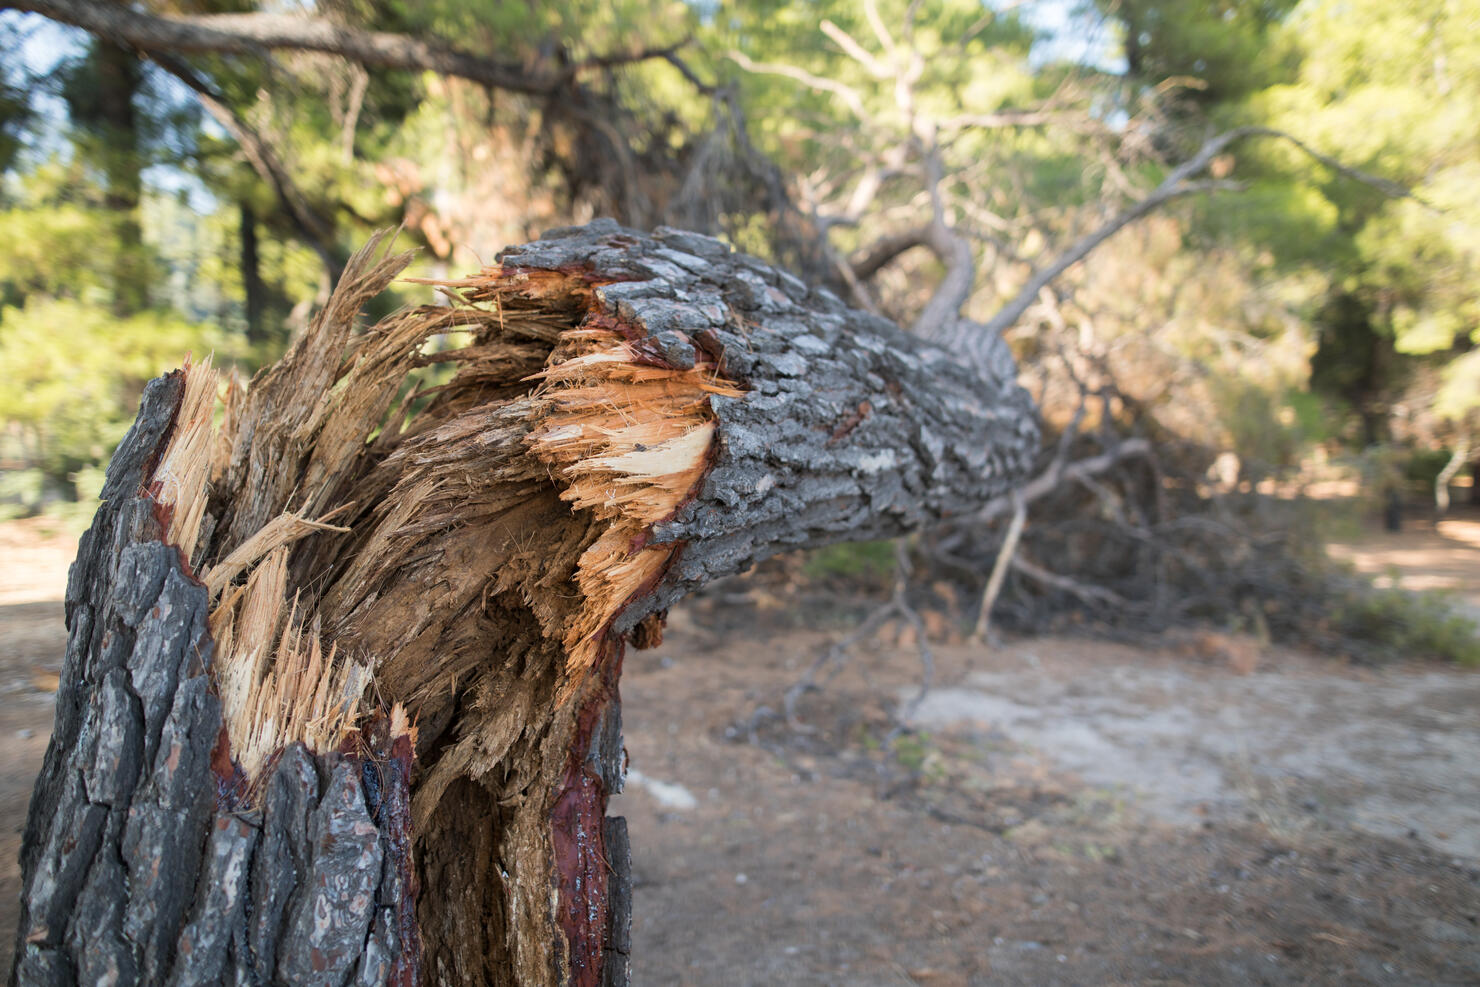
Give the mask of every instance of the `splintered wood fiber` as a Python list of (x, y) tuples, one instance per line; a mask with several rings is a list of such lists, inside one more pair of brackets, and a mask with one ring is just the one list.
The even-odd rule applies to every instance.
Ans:
[[(453, 776), (488, 770), (513, 739), (494, 711), (532, 689), (562, 705), (578, 690), (601, 653), (600, 640), (623, 605), (657, 580), (675, 547), (643, 544), (645, 532), (690, 499), (710, 460), (715, 428), (709, 398), (743, 393), (708, 363), (680, 369), (655, 364), (609, 315), (592, 318), (594, 281), (577, 273), (489, 269), (477, 276), (440, 284), (447, 304), (408, 309), (367, 328), (357, 323), (359, 309), (402, 271), (411, 256), (385, 253), (379, 236), (357, 255), (329, 304), (281, 361), (249, 383), (227, 382), (220, 435), (210, 426), (220, 385), (208, 361), (187, 368), (185, 396), (168, 450), (154, 473), (160, 501), (171, 510), (170, 538), (194, 559), (213, 600), (209, 626), (219, 646), (214, 668), (234, 758), (249, 777), (289, 741), (332, 750), (374, 703), (403, 703), (413, 719), (443, 720), (455, 696), (474, 691), (487, 722), (458, 732), (481, 740), (421, 766), (437, 789)], [(546, 668), (524, 667), (542, 650), (559, 659)], [(523, 621), (501, 619), (511, 608), (526, 612)]]

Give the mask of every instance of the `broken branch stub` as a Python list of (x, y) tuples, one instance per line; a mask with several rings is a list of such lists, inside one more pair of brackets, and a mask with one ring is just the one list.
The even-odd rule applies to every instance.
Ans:
[[(951, 356), (710, 238), (669, 230), (646, 236), (598, 221), (503, 253), (498, 266), (441, 287), (451, 303), (400, 312), (367, 329), (355, 324), (362, 305), (403, 271), (409, 256), (379, 256), (380, 236), (352, 259), (329, 305), (278, 364), (228, 392), (220, 433), (204, 429), (215, 374), (199, 365), (156, 385), (110, 473), (110, 498), (84, 543), (69, 600), (72, 632), (58, 722), (27, 832), (19, 977), (61, 983), (103, 962), (124, 982), (240, 982), (623, 984), (629, 909), (625, 827), (604, 812), (623, 775), (617, 683), (625, 640), (654, 641), (666, 606), (690, 589), (786, 548), (893, 535), (979, 507), (1018, 480), (1037, 450), (1037, 424), (1027, 395), (1010, 379), (981, 379)], [(144, 876), (120, 874), (117, 861), (144, 846), (175, 854), (188, 872), (155, 902)], [(153, 604), (163, 585), (190, 603)]]

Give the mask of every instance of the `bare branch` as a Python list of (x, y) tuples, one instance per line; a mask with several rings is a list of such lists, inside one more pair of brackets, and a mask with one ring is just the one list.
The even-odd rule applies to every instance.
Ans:
[[(1055, 465), (1020, 487), (1017, 492), (1025, 504), (1030, 504), (1058, 488), (1062, 480), (1075, 478), (1081, 475), (1090, 476), (1105, 472), (1122, 460), (1136, 456), (1149, 456), (1152, 451), (1151, 443), (1143, 438), (1133, 438), (1125, 441), (1104, 453), (1069, 463), (1065, 465), (1056, 460)], [(1003, 495), (993, 499), (975, 515), (975, 521), (986, 522), (1002, 516), (1015, 509), (1011, 495)]]
[(693, 39), (689, 37), (675, 44), (660, 46), (650, 46), (629, 52), (612, 52), (586, 57), (573, 64), (557, 77), (563, 81), (573, 78), (585, 70), (594, 68), (609, 69), (651, 60), (663, 60), (673, 63), (679, 51), (690, 45)]
[(971, 40), (989, 25), (995, 21), (997, 17), (1008, 12), (1021, 4), (1024, 0), (1017, 0), (1017, 2), (1004, 6), (1000, 11), (990, 8), (968, 27), (954, 44), (953, 48), (958, 55), (964, 55)]
[(993, 113), (960, 115), (942, 120), (939, 124), (942, 130), (956, 130), (972, 128), (995, 129), (1010, 127), (1025, 127), (1040, 126), (1056, 122), (1064, 118), (1065, 114), (1042, 110), (1005, 110)]
[(1020, 554), (1011, 559), (1011, 566), (1035, 581), (1072, 594), (1087, 602), (1091, 602), (1125, 609), (1135, 605), (1131, 601), (1108, 589), (1080, 582), (1045, 569), (1031, 562)]
[(1016, 490), (1010, 495), (1013, 503), (1013, 515), (1000, 550), (983, 593), (978, 612), (974, 629), (970, 639), (973, 643), (986, 643), (989, 633), (991, 611), (1004, 582), (1007, 569), (1012, 562), (1026, 519), (1026, 505)]
[(918, 228), (882, 237), (859, 254), (850, 264), (853, 274), (861, 281), (867, 281), (899, 256), (912, 248), (926, 244), (928, 236), (928, 228)]
[(369, 84), (369, 75), (363, 66), (352, 66), (353, 73), (341, 136), (342, 156), (346, 165), (352, 163), (354, 155), (354, 145), (358, 123)]
[(874, 78), (887, 79), (893, 75), (891, 70), (831, 20), (826, 19), (821, 22), (820, 29), (851, 57), (862, 65)]
[(883, 315), (866, 285), (858, 278), (847, 259), (842, 256), (825, 236), (821, 240), (821, 245), (832, 265), (848, 288), (850, 296), (857, 306), (876, 315)]
[(932, 204), (932, 220), (927, 229), (927, 243), (946, 267), (946, 273), (912, 326), (913, 332), (942, 340), (953, 334), (963, 306), (970, 295), (975, 279), (975, 256), (968, 239), (957, 232), (946, 222), (943, 200), (940, 187), (943, 180), (943, 168), (938, 148), (932, 144), (925, 153), (927, 186)]
[(1189, 180), (1207, 168), (1214, 158), (1234, 142), (1251, 137), (1272, 137), (1286, 140), (1311, 157), (1347, 177), (1371, 186), (1392, 197), (1412, 197), (1412, 192), (1397, 183), (1359, 171), (1315, 150), (1302, 141), (1282, 131), (1264, 127), (1249, 126), (1232, 129), (1208, 139), (1194, 156), (1175, 168), (1151, 193), (1077, 241), (1045, 267), (1033, 275), (1018, 293), (986, 325), (986, 331), (997, 334), (1014, 324), (1032, 304), (1043, 288), (1127, 225), (1148, 214), (1168, 201), (1179, 196), (1230, 187), (1227, 183), (1211, 182), (1194, 183)]
[(698, 91), (703, 95), (714, 97), (720, 92), (718, 85), (705, 82), (674, 49), (664, 52), (661, 57), (673, 67)]
[[(934, 658), (924, 621), (908, 601), (908, 589), (912, 567), (909, 560), (909, 538), (895, 541), (896, 564), (894, 585), (889, 602), (872, 613), (852, 632), (831, 645), (783, 695), (783, 709), (788, 728), (800, 733), (815, 733), (816, 729), (801, 723), (797, 715), (797, 704), (802, 695), (823, 688), (817, 681), (818, 674), (831, 665), (829, 680), (842, 670), (854, 645), (877, 632), (891, 620), (897, 619), (913, 629), (922, 666), (920, 687), (912, 698), (902, 703), (895, 717), (896, 725), (890, 736), (896, 736), (905, 729), (934, 683)], [(754, 726), (758, 716), (752, 715), (750, 722), (751, 741), (757, 742)]]
[(864, 5), (865, 17), (887, 55), (893, 56), (896, 48), (895, 43), (883, 21), (878, 10), (876, 0), (865, 0)]
[(667, 58), (674, 48), (655, 48), (628, 54), (609, 54), (581, 61), (555, 72), (532, 71), (530, 66), (503, 62), (399, 34), (356, 29), (319, 18), (263, 13), (158, 16), (127, 5), (86, 0), (0, 0), (0, 8), (32, 12), (81, 28), (120, 45), (145, 52), (241, 54), (258, 56), (272, 49), (311, 51), (342, 57), (368, 67), (417, 71), (430, 71), (513, 92), (547, 96), (574, 78), (583, 68), (612, 66), (654, 58)]
[(816, 90), (828, 92), (839, 98), (861, 121), (868, 118), (861, 96), (852, 88), (834, 80), (812, 74), (798, 67), (780, 63), (768, 63), (756, 62), (741, 52), (732, 50), (726, 55), (744, 70), (754, 73), (778, 75), (795, 80)]

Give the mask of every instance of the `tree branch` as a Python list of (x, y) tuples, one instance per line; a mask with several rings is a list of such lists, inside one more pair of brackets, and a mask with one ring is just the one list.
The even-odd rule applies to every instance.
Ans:
[(879, 79), (887, 79), (893, 74), (889, 69), (831, 20), (825, 19), (820, 23), (820, 29), (851, 57), (862, 65), (870, 74)]
[(317, 52), (342, 57), (368, 67), (417, 71), (430, 71), (513, 92), (546, 96), (566, 84), (585, 67), (609, 67), (652, 58), (666, 58), (674, 48), (645, 49), (635, 53), (605, 55), (581, 61), (555, 72), (531, 71), (531, 66), (504, 62), (398, 34), (357, 29), (317, 18), (261, 13), (160, 16), (119, 4), (82, 0), (0, 0), (0, 8), (32, 12), (82, 29), (124, 46), (151, 53), (199, 53), (260, 55), (267, 50), (282, 49)]
[(886, 55), (893, 56), (895, 52), (895, 43), (887, 28), (884, 24), (877, 7), (876, 0), (865, 0), (864, 5), (865, 16), (881, 45)]
[(946, 219), (941, 186), (944, 179), (941, 157), (933, 136), (924, 150), (926, 181), (932, 207), (932, 219), (926, 230), (926, 243), (946, 267), (945, 274), (915, 321), (911, 331), (921, 334), (929, 334), (940, 343), (955, 335), (962, 308), (970, 295), (975, 277), (975, 256), (968, 239), (953, 229)]
[[(1125, 441), (1107, 452), (1066, 464), (1056, 458), (1054, 466), (1018, 488), (1017, 494), (1025, 505), (1030, 504), (1058, 488), (1063, 479), (1074, 479), (1081, 476), (1091, 476), (1104, 472), (1122, 460), (1137, 455), (1143, 456), (1151, 454), (1151, 443), (1143, 438), (1134, 438)], [(986, 523), (1015, 510), (1014, 498), (1007, 493), (993, 499), (974, 515), (974, 521)]]
[(1370, 175), (1345, 165), (1311, 147), (1288, 133), (1267, 127), (1248, 126), (1237, 128), (1209, 138), (1193, 157), (1177, 167), (1148, 195), (1077, 241), (1045, 267), (1033, 275), (1018, 293), (986, 325), (986, 331), (997, 334), (1012, 326), (1032, 304), (1042, 289), (1124, 227), (1153, 211), (1171, 199), (1184, 195), (1237, 186), (1219, 182), (1194, 183), (1189, 180), (1206, 169), (1215, 157), (1236, 141), (1251, 137), (1271, 137), (1287, 140), (1307, 155), (1347, 177), (1371, 186), (1391, 197), (1413, 197), (1408, 189), (1389, 180)]
[(777, 75), (795, 80), (816, 90), (828, 92), (840, 99), (858, 119), (866, 121), (868, 116), (861, 97), (856, 90), (840, 82), (816, 75), (798, 67), (781, 63), (756, 62), (741, 52), (733, 50), (726, 55), (744, 70), (752, 73)]
[(982, 596), (974, 628), (969, 640), (977, 645), (987, 643), (990, 626), (991, 611), (1004, 583), (1006, 572), (1013, 559), (1026, 519), (1026, 505), (1016, 490), (1009, 494), (1015, 510)]
[(219, 97), (206, 82), (182, 61), (164, 52), (148, 52), (149, 60), (193, 90), (204, 107), (237, 141), (248, 161), (261, 178), (272, 187), (299, 236), (319, 255), (333, 285), (344, 271), (345, 258), (335, 245), (333, 229), (309, 204), (270, 145), (238, 114)]
[(887, 235), (874, 242), (855, 259), (849, 262), (852, 272), (859, 281), (867, 281), (900, 255), (915, 247), (925, 245), (928, 237), (928, 228), (917, 228), (898, 233)]
[(1080, 582), (1045, 569), (1033, 563), (1021, 555), (1014, 555), (1010, 561), (1011, 567), (1038, 582), (1072, 594), (1084, 601), (1128, 609), (1134, 606), (1133, 602), (1110, 590), (1097, 586)]
[(971, 128), (993, 129), (1009, 127), (1033, 127), (1052, 123), (1066, 118), (1066, 114), (1043, 110), (1004, 110), (991, 113), (962, 115), (942, 120), (940, 126), (942, 130), (959, 130)]

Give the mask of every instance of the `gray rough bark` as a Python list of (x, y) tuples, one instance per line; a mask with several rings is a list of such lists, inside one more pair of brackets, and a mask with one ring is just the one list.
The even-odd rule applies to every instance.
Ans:
[(232, 777), (212, 762), (221, 735), (221, 713), (208, 676), (214, 647), (206, 631), (208, 596), (175, 547), (164, 543), (161, 520), (145, 483), (171, 431), (182, 387), (178, 373), (149, 384), (136, 423), (112, 459), (98, 517), (81, 541), (66, 593), (68, 645), (58, 691), (54, 729), (30, 808), (22, 849), (23, 896), (12, 982), (25, 985), (286, 983), (388, 983), (394, 958), (406, 952), (395, 910), (408, 897), (400, 870), (381, 861), (395, 859), (396, 826), (384, 798), (366, 797), (361, 774), (397, 770), (394, 762), (332, 752), (315, 756), (298, 744), (283, 750), (268, 780), (260, 809), (238, 809)]
[[(80, 548), (67, 593), (69, 639), (52, 742), (36, 789), (22, 853), (24, 909), (13, 976), (15, 983), (626, 984), (631, 895), (625, 822), (603, 816), (623, 777), (618, 681), (624, 640), (651, 641), (655, 615), (688, 590), (782, 550), (854, 538), (882, 538), (982, 507), (1022, 477), (1039, 445), (1032, 405), (1006, 372), (984, 379), (947, 354), (710, 238), (665, 229), (650, 237), (600, 221), (510, 251), (478, 282), (498, 308), (428, 309), (396, 317), (473, 329), (462, 374), (470, 389), (429, 408), (427, 424), (348, 443), (361, 451), (321, 484), (306, 483), (320, 436), (263, 399), (274, 418), (243, 422), (244, 456), (222, 477), (198, 547), (167, 546), (149, 481), (182, 397), (178, 375), (155, 381), (110, 468), (103, 507)], [(255, 800), (246, 800), (212, 682), (214, 647), (206, 628), (209, 597), (185, 558), (216, 559), (311, 489), (391, 497), (400, 482), (457, 449), (436, 437), (483, 422), (488, 435), (469, 444), (480, 466), (445, 460), (470, 503), (515, 491), (525, 500), (462, 531), (438, 519), (383, 528), (374, 502), (335, 517), (356, 534), (303, 541), (294, 564), (306, 607), (317, 607), (328, 636), (377, 656), (377, 690), (422, 723), (415, 754), (373, 718), (337, 750), (281, 749)], [(648, 544), (676, 547), (659, 576), (611, 609), (592, 673), (568, 688), (570, 642), (545, 628), (558, 608), (570, 610), (576, 558), (605, 528), (591, 511), (559, 500), (560, 476), (530, 458), (544, 398), (530, 394), (528, 346), (541, 345), (558, 360), (562, 338), (592, 326), (620, 333), (640, 364), (665, 372), (699, 366), (740, 386), (740, 397), (709, 397), (715, 430), (705, 473), (676, 513), (641, 534)], [(357, 554), (389, 539), (403, 539), (363, 598), (347, 580)], [(298, 400), (331, 409), (354, 381), (330, 363)], [(515, 334), (518, 358), (494, 381), (478, 359)], [(472, 660), (429, 682), (423, 655), (465, 654)], [(386, 328), (354, 338), (340, 367), (357, 363)], [(495, 526), (521, 520), (527, 527), (494, 543)], [(344, 279), (369, 288), (358, 257)], [(501, 584), (531, 560), (527, 582)], [(411, 834), (412, 799), (427, 824)], [(305, 359), (311, 340), (284, 360)]]
[(541, 240), (500, 255), (504, 267), (586, 271), (613, 282), (595, 292), (605, 313), (643, 329), (659, 360), (693, 367), (696, 353), (715, 352), (723, 372), (749, 386), (745, 397), (711, 399), (719, 424), (717, 458), (698, 495), (675, 518), (654, 528), (653, 541), (686, 543), (682, 557), (651, 595), (628, 606), (617, 626), (622, 631), (707, 581), (742, 570), (778, 552), (840, 541), (891, 537), (983, 505), (1027, 472), (1038, 449), (1039, 425), (1029, 396), (1017, 385), (1011, 357), (994, 361), (989, 371), (904, 332), (883, 318), (846, 307), (837, 297), (702, 235), (669, 230), (649, 238), (600, 223), (548, 233)]

